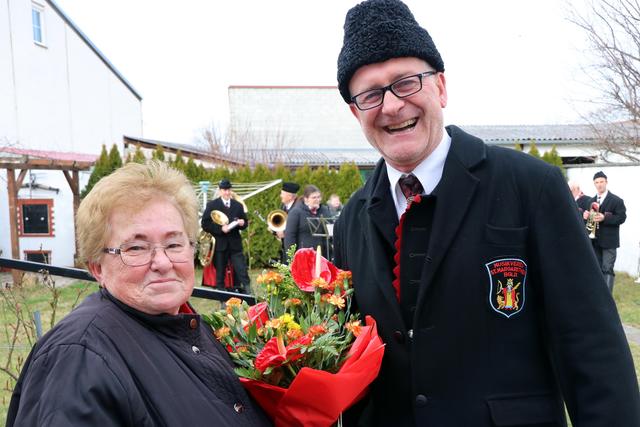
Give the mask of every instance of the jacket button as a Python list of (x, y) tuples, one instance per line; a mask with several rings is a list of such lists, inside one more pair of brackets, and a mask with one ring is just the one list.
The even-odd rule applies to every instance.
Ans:
[(428, 255), (425, 258), (425, 262), (427, 263), (431, 263), (432, 261), (432, 257)]
[(192, 346), (192, 350), (195, 354), (199, 354), (200, 353), (200, 349), (196, 346)]
[(244, 411), (244, 407), (243, 405), (239, 403), (235, 403), (234, 406), (234, 410), (238, 413), (242, 413)]
[(423, 407), (427, 405), (428, 401), (428, 397), (424, 395), (420, 394), (415, 397), (415, 401), (416, 407)]
[(189, 325), (191, 329), (196, 329), (198, 325), (198, 324), (197, 320), (194, 318), (193, 317), (190, 321)]
[(403, 344), (404, 342), (404, 335), (401, 331), (397, 330), (393, 333), (394, 340), (395, 339), (399, 344)]

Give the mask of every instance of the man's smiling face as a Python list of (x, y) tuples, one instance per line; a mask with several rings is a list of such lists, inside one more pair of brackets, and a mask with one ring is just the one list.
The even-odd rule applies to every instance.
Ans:
[[(442, 109), (446, 106), (447, 100), (446, 83), (443, 73), (430, 76), (425, 76), (422, 81), (422, 90), (405, 98), (399, 98), (389, 91), (385, 93), (383, 105), (363, 112), (353, 104), (350, 105), (351, 111), (358, 120), (369, 143), (376, 148), (388, 163), (396, 169), (405, 172), (410, 172), (436, 148), (442, 139), (443, 125)], [(399, 79), (431, 70), (432, 68), (423, 60), (411, 57), (389, 59), (384, 62), (367, 65), (358, 69), (350, 81), (349, 88), (351, 94), (358, 94), (371, 89), (381, 88)]]

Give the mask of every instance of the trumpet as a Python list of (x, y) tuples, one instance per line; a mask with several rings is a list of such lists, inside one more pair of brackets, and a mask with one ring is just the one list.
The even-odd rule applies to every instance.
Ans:
[(599, 212), (599, 205), (597, 202), (593, 202), (590, 209), (586, 224), (586, 229), (589, 233), (589, 239), (596, 239), (596, 231), (599, 227), (599, 223), (594, 219)]
[(278, 209), (272, 211), (268, 214), (266, 222), (269, 230), (275, 233), (285, 231), (288, 214), (283, 210)]

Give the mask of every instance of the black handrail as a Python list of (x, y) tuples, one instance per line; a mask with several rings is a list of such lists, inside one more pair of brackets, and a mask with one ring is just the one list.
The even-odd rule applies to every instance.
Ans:
[[(5, 268), (33, 272), (39, 272), (46, 271), (52, 275), (72, 278), (87, 281), (97, 281), (87, 270), (75, 268), (55, 266), (48, 264), (0, 257), (0, 267)], [(192, 294), (193, 297), (215, 300), (220, 301), (225, 301), (232, 297), (236, 297), (246, 301), (249, 304), (255, 304), (255, 297), (252, 295), (198, 287), (194, 287)]]

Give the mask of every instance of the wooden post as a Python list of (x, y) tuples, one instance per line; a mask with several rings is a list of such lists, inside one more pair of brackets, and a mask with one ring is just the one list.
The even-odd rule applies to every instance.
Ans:
[[(18, 191), (22, 184), (24, 178), (27, 172), (27, 169), (21, 170), (17, 180), (15, 176), (15, 170), (8, 168), (7, 171), (7, 181), (9, 208), (9, 221), (12, 259), (21, 260), (20, 253), (19, 240), (17, 216), (18, 212), (18, 205), (17, 201)], [(17, 270), (12, 270), (13, 283), (16, 284), (20, 283), (23, 273)]]
[(71, 189), (73, 196), (73, 213), (74, 235), (74, 241), (75, 245), (74, 252), (74, 263), (76, 267), (79, 267), (78, 252), (78, 239), (76, 223), (77, 212), (79, 207), (80, 202), (79, 179), (79, 170), (72, 170), (72, 176), (70, 176), (68, 171), (62, 170), (63, 173)]

